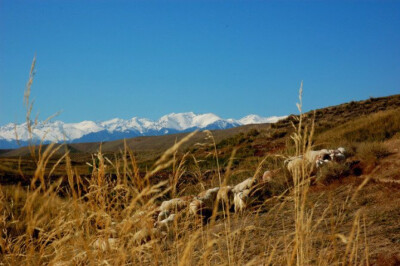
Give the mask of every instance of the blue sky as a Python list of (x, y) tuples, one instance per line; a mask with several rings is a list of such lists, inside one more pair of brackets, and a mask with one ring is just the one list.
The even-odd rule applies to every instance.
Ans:
[(84, 120), (104, 120), (116, 117), (129, 118), (135, 116), (156, 119), (167, 113), (192, 111), (198, 113), (212, 112), (225, 118), (238, 118), (253, 113), (264, 116), (283, 115), (297, 112), (295, 105), (300, 82), (304, 79), (304, 106), (306, 110), (357, 100), (400, 93), (400, 2), (395, 1), (194, 1), (35, 1), (0, 0), (0, 124), (24, 121), (23, 93), (33, 55), (37, 53), (37, 69), (31, 96), (35, 99), (35, 111), (42, 120), (60, 110), (59, 119), (69, 123)]

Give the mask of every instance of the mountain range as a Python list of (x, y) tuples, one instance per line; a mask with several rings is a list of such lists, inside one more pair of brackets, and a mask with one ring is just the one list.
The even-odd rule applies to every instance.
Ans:
[[(140, 136), (152, 136), (194, 131), (195, 130), (207, 130), (225, 129), (250, 124), (275, 123), (286, 116), (261, 117), (257, 115), (248, 115), (238, 120), (232, 119), (224, 119), (212, 113), (202, 114), (195, 114), (191, 112), (186, 113), (172, 113), (161, 117), (159, 120), (155, 121), (145, 118), (139, 118), (135, 117), (127, 120), (117, 118), (100, 122), (88, 121), (84, 121), (77, 123), (65, 123), (61, 121), (45, 122), (39, 122), (33, 126), (32, 135), (32, 141), (39, 143), (41, 139), (45, 143), (55, 142), (59, 143), (64, 142), (71, 143), (94, 142), (100, 142), (109, 141)], [(29, 145), (30, 135), (27, 129), (27, 122), (20, 124), (10, 123), (0, 127), (0, 149), (11, 149)]]

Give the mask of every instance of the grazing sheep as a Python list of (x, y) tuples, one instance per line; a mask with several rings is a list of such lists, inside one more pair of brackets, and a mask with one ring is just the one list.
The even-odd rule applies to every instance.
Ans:
[(197, 198), (195, 198), (189, 205), (189, 213), (192, 215), (197, 215), (202, 213), (202, 211), (205, 207), (205, 205), (203, 201)]
[(316, 161), (316, 163), (315, 161), (317, 168), (322, 166), (323, 165), (332, 161), (339, 162), (343, 162), (346, 158), (345, 154), (343, 154), (347, 151), (342, 147), (337, 148), (339, 149), (333, 150), (328, 150), (324, 149), (320, 151), (319, 152), (321, 153), (317, 156)]
[(153, 238), (160, 236), (160, 233), (158, 229), (156, 228), (148, 228), (146, 227), (136, 232), (133, 237), (134, 242), (139, 245), (143, 244), (149, 241)]
[(190, 201), (195, 197), (191, 195), (186, 195), (188, 196), (183, 196), (179, 198), (182, 199), (184, 201), (190, 203), (188, 202), (192, 202)]
[(269, 170), (268, 170), (264, 172), (262, 177), (261, 179), (262, 183), (270, 182), (272, 179), (273, 175), (271, 171)]
[(242, 212), (247, 206), (249, 198), (250, 190), (251, 189), (247, 189), (234, 194), (234, 209), (235, 213)]
[(329, 150), (328, 153), (324, 153), (317, 157), (317, 161), (316, 162), (317, 168), (323, 165), (332, 161), (339, 162), (345, 161), (346, 157), (344, 154), (345, 153), (345, 149), (341, 147), (339, 148), (335, 150)]
[(212, 209), (216, 200), (218, 193), (218, 192), (220, 188), (218, 187), (210, 189), (209, 189), (200, 193), (197, 198), (203, 202), (204, 203), (204, 207), (207, 208)]
[(304, 157), (301, 155), (297, 156), (292, 156), (288, 158), (284, 161), (284, 165), (286, 165), (290, 162), (294, 160), (300, 158), (301, 159)]
[(251, 177), (250, 177), (235, 186), (232, 190), (232, 192), (237, 193), (243, 191), (247, 189), (249, 189), (255, 185), (257, 181), (255, 178)]
[(169, 218), (167, 217), (171, 214), (170, 213), (169, 211), (160, 211), (160, 212), (157, 217), (157, 220), (158, 222), (163, 220), (167, 218)]
[(316, 165), (317, 168), (319, 168), (327, 162), (330, 162), (327, 160), (317, 160)]
[(176, 198), (162, 202), (161, 206), (159, 207), (159, 211), (162, 212), (170, 212), (179, 211), (185, 208), (189, 205), (189, 201), (187, 201), (181, 198)]
[(341, 147), (336, 150), (331, 150), (330, 153), (331, 160), (338, 162), (343, 161), (344, 161), (346, 157), (345, 156), (344, 154), (345, 152), (344, 148)]
[[(305, 153), (304, 158), (306, 162), (311, 164), (315, 164), (317, 168), (330, 161), (342, 161), (345, 159), (345, 155), (343, 154), (347, 151), (342, 147), (340, 147), (336, 150), (329, 150), (325, 149), (317, 150), (310, 150)], [(288, 159), (284, 162), (288, 169), (291, 173), (295, 170), (293, 169), (299, 168), (303, 162), (302, 161), (303, 156), (299, 155), (301, 156), (293, 157), (292, 157)]]
[(324, 149), (320, 150), (316, 150), (318, 151), (310, 150), (306, 152), (304, 157), (309, 163), (314, 164), (319, 160), (321, 159), (324, 160), (328, 158), (330, 153), (328, 150)]
[(233, 203), (233, 201), (234, 195), (231, 187), (230, 186), (226, 186), (220, 188), (217, 195), (217, 200), (221, 205), (219, 206), (223, 206), (223, 208), (227, 207), (229, 211)]
[(189, 211), (190, 215), (199, 215), (206, 216), (211, 212), (212, 212), (214, 205), (217, 199), (217, 197), (221, 197), (224, 191), (220, 192), (220, 187), (216, 187), (201, 192), (197, 196), (193, 198), (189, 205)]
[(321, 154), (321, 155), (317, 157), (316, 162), (315, 161), (316, 168), (318, 168), (325, 164), (325, 163), (329, 163), (331, 160), (331, 153), (327, 154)]
[(203, 191), (198, 194), (198, 197), (203, 198), (216, 197), (218, 192), (220, 188), (218, 187), (214, 187), (216, 188), (213, 188)]
[(271, 182), (280, 170), (281, 169), (277, 169), (273, 170), (268, 170), (264, 172), (262, 177), (261, 179), (261, 183), (266, 183)]
[(286, 166), (289, 172), (293, 174), (293, 173), (296, 169), (300, 169), (304, 162), (302, 157), (296, 157), (289, 161), (288, 161)]
[(346, 158), (346, 156), (344, 154), (340, 153), (336, 154), (335, 154), (333, 159), (334, 161), (341, 162), (345, 160)]
[(323, 153), (319, 154), (316, 158), (316, 161), (315, 162), (327, 160), (331, 160), (331, 154), (332, 154), (330, 150), (328, 153)]
[[(329, 160), (330, 158), (330, 153), (331, 152), (326, 149), (323, 149), (319, 150), (315, 150), (317, 151), (311, 150), (307, 151), (303, 157), (302, 155), (298, 156), (292, 157), (288, 159), (284, 162), (287, 167), (287, 168), (292, 174), (295, 169), (300, 169), (301, 165), (305, 163), (309, 164), (315, 164), (316, 167), (319, 167), (324, 160)], [(305, 162), (303, 160), (304, 157)]]
[(251, 188), (252, 199), (255, 201), (263, 201), (267, 198), (271, 196), (271, 184), (275, 181), (277, 181), (276, 177), (278, 177), (278, 173), (282, 170), (280, 169), (275, 169), (273, 170), (269, 170), (265, 171), (260, 179), (260, 180), (255, 186)]
[(165, 232), (169, 231), (169, 229), (173, 224), (177, 216), (175, 215), (177, 214), (171, 214), (169, 217), (161, 221), (155, 223), (154, 226), (158, 228), (161, 232)]

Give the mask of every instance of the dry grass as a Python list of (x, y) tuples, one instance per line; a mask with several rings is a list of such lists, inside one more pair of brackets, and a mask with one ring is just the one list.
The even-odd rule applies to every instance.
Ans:
[[(93, 168), (90, 178), (82, 178), (72, 165), (68, 150), (57, 162), (64, 162), (64, 175), (69, 183), (65, 186), (61, 186), (61, 179), (53, 183), (45, 170), (49, 160), (62, 146), (49, 145), (45, 149), (32, 147), (31, 152), (36, 161), (35, 176), (29, 187), (11, 186), (0, 186), (0, 223), (2, 227), (0, 241), (0, 264), (13, 265), (37, 265), (41, 264), (62, 265), (78, 264), (107, 265), (143, 264), (182, 265), (204, 264), (209, 265), (284, 265), (352, 265), (369, 264), (368, 241), (365, 235), (367, 231), (365, 217), (362, 210), (354, 210), (349, 230), (345, 233), (338, 230), (349, 216), (347, 210), (351, 203), (351, 194), (340, 204), (330, 203), (321, 209), (318, 198), (311, 200), (309, 196), (313, 167), (304, 163), (290, 177), (283, 173), (262, 203), (255, 205), (244, 214), (234, 214), (217, 202), (210, 217), (205, 221), (199, 217), (191, 217), (184, 210), (165, 234), (153, 231), (155, 210), (162, 199), (179, 196), (186, 192), (180, 188), (181, 176), (190, 169), (198, 179), (197, 188), (202, 190), (207, 186), (200, 178), (204, 175), (198, 167), (188, 166), (188, 161), (199, 164), (190, 154), (178, 155), (177, 151), (194, 133), (183, 138), (170, 148), (147, 170), (144, 177), (140, 176), (135, 157), (126, 145), (120, 156), (112, 159), (104, 157), (100, 150), (92, 162)], [(314, 124), (304, 124), (301, 114), (293, 136), (295, 155), (302, 154), (311, 148)], [(216, 143), (210, 134), (211, 147), (210, 154), (214, 161), (212, 184), (219, 185), (231, 183), (232, 174), (229, 170), (234, 161), (235, 151), (230, 155), (225, 172), (221, 171)], [(166, 180), (156, 183), (152, 177), (167, 167), (172, 167), (174, 173)], [(257, 168), (250, 170), (254, 176), (260, 176), (264, 160)], [(33, 109), (27, 98), (28, 114)], [(32, 82), (31, 78), (27, 92), (28, 97)], [(113, 168), (114, 176), (106, 173)], [(299, 108), (301, 113), (301, 93)]]
[(346, 142), (350, 143), (355, 142), (377, 142), (386, 140), (400, 132), (400, 109), (398, 108), (393, 110), (387, 110), (357, 118), (350, 121), (331, 130), (328, 130), (318, 135), (317, 140), (318, 143), (327, 143), (334, 145), (342, 144)]
[(361, 158), (363, 160), (370, 163), (374, 163), (375, 164), (378, 160), (388, 156), (390, 153), (387, 148), (384, 144), (383, 142), (363, 142), (365, 143), (360, 143), (357, 148), (357, 156)]

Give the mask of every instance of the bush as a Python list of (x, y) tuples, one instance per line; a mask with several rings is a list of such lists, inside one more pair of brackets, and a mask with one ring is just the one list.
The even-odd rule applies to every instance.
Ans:
[(285, 129), (276, 129), (278, 130), (274, 130), (271, 135), (272, 138), (274, 139), (281, 138), (285, 137), (288, 133), (289, 132)]
[(245, 137), (244, 133), (240, 133), (232, 137), (225, 139), (224, 139), (217, 144), (217, 149), (224, 148), (222, 147), (236, 146), (241, 144), (245, 142), (246, 141), (246, 137)]
[(261, 133), (256, 129), (251, 129), (247, 134), (248, 137), (255, 137), (259, 135)]
[(376, 163), (379, 159), (383, 158), (389, 155), (390, 153), (384, 144), (385, 143), (379, 142), (373, 142), (367, 143), (369, 142), (363, 142), (365, 143), (360, 143), (357, 148), (357, 156), (364, 161)]
[(326, 185), (331, 183), (335, 180), (337, 180), (350, 174), (350, 169), (348, 165), (339, 163), (331, 162), (333, 163), (328, 163), (321, 167), (318, 172), (316, 181), (319, 183), (325, 184)]

